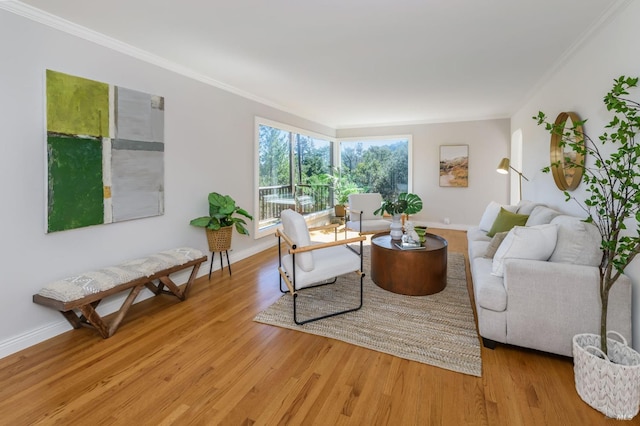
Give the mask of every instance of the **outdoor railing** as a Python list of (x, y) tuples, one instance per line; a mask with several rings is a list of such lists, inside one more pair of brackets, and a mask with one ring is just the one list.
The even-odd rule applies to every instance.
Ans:
[(276, 223), (280, 220), (280, 213), (286, 209), (292, 209), (304, 215), (324, 211), (333, 207), (331, 188), (327, 185), (295, 185), (293, 189), (288, 185), (277, 186), (263, 187), (259, 188), (259, 224), (260, 228)]

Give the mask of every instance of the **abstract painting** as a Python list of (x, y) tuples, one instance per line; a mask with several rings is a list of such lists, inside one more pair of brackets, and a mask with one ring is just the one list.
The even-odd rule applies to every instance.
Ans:
[(439, 182), (440, 187), (468, 187), (468, 159), (469, 161), (468, 145), (440, 145)]
[(46, 74), (47, 147), (47, 232), (52, 232), (126, 220), (160, 215), (164, 214), (164, 98), (47, 69)]

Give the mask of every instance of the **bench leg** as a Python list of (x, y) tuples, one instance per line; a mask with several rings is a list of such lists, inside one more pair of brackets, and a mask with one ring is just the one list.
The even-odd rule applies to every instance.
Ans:
[(144, 286), (145, 285), (141, 284), (134, 287), (129, 294), (120, 308), (117, 312), (116, 316), (107, 322), (99, 315), (92, 304), (90, 304), (79, 307), (79, 309), (85, 318), (87, 322), (91, 324), (100, 334), (105, 339), (112, 336), (115, 333), (121, 322), (132, 305), (135, 299)]
[[(189, 279), (186, 284), (182, 288), (173, 282), (169, 276), (158, 277), (159, 282), (157, 286), (150, 282), (145, 283), (145, 286), (151, 290), (155, 295), (164, 294), (172, 294), (182, 301), (184, 301), (187, 297), (190, 289), (197, 276), (201, 264), (195, 264), (192, 269)], [(163, 290), (165, 286), (169, 290)]]

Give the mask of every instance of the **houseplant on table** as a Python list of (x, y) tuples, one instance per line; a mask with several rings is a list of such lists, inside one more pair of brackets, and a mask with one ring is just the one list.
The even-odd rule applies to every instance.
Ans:
[(394, 199), (383, 200), (381, 207), (374, 211), (374, 214), (379, 215), (383, 215), (386, 213), (392, 216), (391, 232), (390, 234), (392, 239), (397, 240), (402, 238), (402, 229), (401, 218), (402, 214), (410, 215), (415, 214), (421, 211), (423, 206), (421, 198), (417, 194), (402, 192)]
[[(194, 226), (205, 228), (209, 247), (212, 255), (209, 277), (211, 276), (211, 272), (214, 252), (226, 252), (230, 275), (231, 272), (228, 254), (231, 244), (234, 226), (239, 234), (245, 235), (249, 235), (249, 231), (246, 227), (246, 222), (241, 216), (253, 220), (253, 217), (245, 210), (236, 205), (235, 200), (228, 195), (222, 195), (216, 192), (211, 192), (208, 196), (209, 212), (208, 216), (199, 217), (191, 220), (190, 224)], [(221, 256), (221, 268), (222, 266), (222, 254)]]
[[(595, 225), (602, 236), (601, 246), (603, 255), (599, 269), (600, 283), (601, 313), (600, 335), (583, 334), (574, 337), (574, 366), (577, 390), (583, 400), (608, 416), (629, 419), (637, 414), (640, 401), (640, 354), (623, 343), (607, 338), (607, 318), (609, 294), (612, 287), (627, 267), (640, 252), (640, 142), (635, 139), (640, 129), (640, 103), (627, 98), (629, 89), (637, 86), (638, 78), (621, 77), (615, 80), (612, 90), (603, 98), (608, 111), (612, 111), (615, 115), (605, 127), (605, 132), (598, 137), (599, 143), (580, 130), (586, 120), (575, 122), (567, 129), (564, 123), (549, 123), (543, 111), (533, 118), (549, 132), (560, 137), (560, 144), (569, 148), (583, 160), (573, 163), (569, 155), (561, 161), (566, 166), (582, 170), (587, 193), (586, 200), (579, 200), (565, 190), (566, 201), (575, 200), (587, 214), (586, 221)], [(590, 352), (581, 345), (600, 346)], [(592, 159), (591, 164), (586, 164), (584, 159), (588, 154)], [(600, 150), (606, 146), (610, 152), (607, 156)], [(547, 173), (558, 163), (542, 169)], [(605, 383), (592, 383), (602, 376)], [(631, 226), (635, 228), (635, 232), (626, 231)]]

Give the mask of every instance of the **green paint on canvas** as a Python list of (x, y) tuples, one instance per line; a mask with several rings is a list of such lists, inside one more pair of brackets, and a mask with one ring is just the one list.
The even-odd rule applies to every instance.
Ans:
[(104, 220), (104, 208), (102, 162), (102, 145), (100, 140), (94, 139), (84, 139), (49, 135), (47, 144), (48, 150), (48, 232), (53, 232), (98, 224), (102, 224)]
[(60, 134), (71, 135), (84, 135), (100, 137), (109, 137), (109, 85), (107, 84), (50, 70), (46, 70), (47, 113), (47, 131)]

